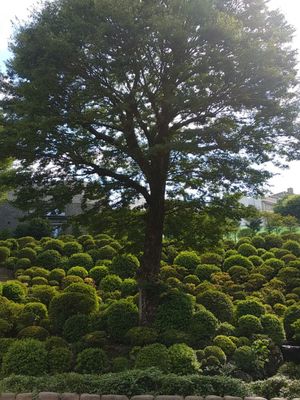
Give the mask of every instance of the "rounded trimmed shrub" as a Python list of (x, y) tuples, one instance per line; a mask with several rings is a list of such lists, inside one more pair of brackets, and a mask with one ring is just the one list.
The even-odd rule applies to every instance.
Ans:
[(131, 278), (135, 277), (137, 270), (138, 269), (140, 265), (139, 261), (137, 257), (131, 254), (124, 254), (122, 255), (118, 255), (113, 258), (112, 261), (110, 268), (111, 273), (119, 276), (123, 279), (127, 278)]
[(67, 372), (71, 371), (72, 366), (73, 356), (72, 352), (66, 347), (55, 347), (50, 350), (48, 354), (48, 360), (49, 372), (52, 374), (58, 374)]
[(67, 276), (66, 276), (62, 279), (61, 284), (62, 289), (64, 289), (73, 284), (78, 283), (82, 283), (84, 282), (82, 278), (78, 276), (74, 275), (69, 275)]
[(233, 255), (225, 259), (224, 262), (223, 266), (224, 270), (225, 271), (229, 270), (230, 267), (235, 266), (240, 266), (246, 268), (247, 270), (251, 270), (253, 267), (253, 266), (252, 262), (245, 257), (239, 254), (237, 255)]
[(240, 266), (236, 266), (238, 265), (234, 266), (233, 266), (228, 269), (228, 272), (230, 276), (235, 283), (244, 283), (247, 279), (249, 275), (249, 272), (247, 268)]
[(46, 285), (48, 284), (48, 280), (47, 279), (43, 277), (37, 277), (39, 276), (32, 278), (31, 282), (32, 286), (35, 285)]
[(256, 367), (256, 359), (255, 354), (251, 347), (249, 346), (242, 346), (237, 348), (233, 356), (233, 359), (238, 369), (240, 369), (243, 371), (251, 374)]
[(109, 270), (107, 266), (94, 266), (89, 272), (89, 277), (90, 277), (94, 280), (96, 285), (98, 286), (100, 282), (103, 278), (109, 274)]
[(8, 299), (17, 302), (21, 302), (24, 298), (26, 294), (26, 289), (24, 285), (20, 282), (16, 281), (8, 281), (2, 284), (2, 295)]
[(214, 345), (223, 350), (223, 351), (226, 355), (227, 356), (231, 356), (235, 351), (237, 347), (235, 343), (228, 337), (223, 335), (219, 335), (214, 338), (213, 343)]
[(295, 330), (293, 326), (293, 323), (300, 319), (300, 305), (293, 305), (289, 307), (288, 307), (284, 314), (283, 323), (284, 321), (284, 327), (288, 341), (292, 339), (295, 333)]
[(174, 260), (174, 264), (185, 268), (190, 272), (194, 272), (198, 264), (200, 264), (200, 258), (196, 252), (192, 251), (183, 251), (178, 254)]
[(223, 261), (223, 257), (219, 254), (211, 252), (206, 252), (200, 256), (200, 260), (201, 264), (210, 264), (212, 265), (221, 266)]
[(170, 347), (168, 351), (170, 362), (170, 368), (173, 373), (180, 375), (185, 375), (194, 374), (200, 371), (200, 365), (197, 359), (195, 351), (187, 345), (183, 343), (179, 344), (175, 344)]
[(267, 250), (269, 250), (273, 248), (281, 248), (283, 244), (283, 240), (282, 239), (279, 235), (273, 234), (269, 234), (264, 236), (265, 244), (264, 248)]
[(10, 249), (7, 247), (1, 246), (0, 249), (0, 263), (4, 263), (10, 256)]
[(297, 241), (291, 240), (287, 240), (282, 246), (282, 248), (288, 250), (294, 255), (297, 257), (300, 257), (300, 245)]
[(193, 342), (193, 343), (198, 344), (205, 343), (213, 338), (216, 332), (218, 325), (218, 321), (214, 314), (204, 308), (194, 313), (189, 328)]
[(79, 353), (76, 359), (75, 369), (78, 373), (87, 374), (102, 374), (108, 371), (109, 367), (109, 362), (108, 358), (106, 354), (103, 349), (97, 348), (88, 348)]
[(65, 243), (63, 249), (63, 254), (69, 257), (74, 254), (78, 253), (82, 253), (83, 249), (82, 245), (79, 243), (75, 241), (72, 241)]
[(16, 341), (9, 347), (8, 351), (4, 354), (3, 359), (2, 370), (3, 374), (7, 376), (11, 374), (37, 376), (42, 375), (47, 373), (47, 353), (43, 343), (37, 340), (33, 339), (26, 339), (24, 340)]
[(88, 277), (89, 274), (86, 268), (78, 266), (76, 266), (71, 268), (67, 271), (67, 275), (78, 276), (83, 279), (87, 277)]
[(156, 342), (158, 338), (158, 334), (156, 330), (155, 329), (150, 327), (138, 326), (139, 327), (134, 327), (129, 330), (126, 335), (126, 337), (131, 345), (138, 346), (144, 346)]
[(24, 313), (30, 313), (34, 315), (36, 321), (39, 321), (48, 317), (48, 313), (46, 305), (39, 302), (30, 302), (26, 304), (23, 310)]
[(89, 319), (87, 315), (81, 314), (76, 314), (67, 319), (63, 327), (63, 336), (67, 341), (72, 343), (73, 342), (79, 341), (82, 337), (88, 333), (89, 329)]
[(243, 256), (247, 257), (255, 255), (257, 255), (257, 250), (254, 246), (249, 243), (243, 243), (245, 244), (241, 244), (238, 248), (238, 252)]
[(62, 258), (60, 253), (56, 250), (46, 250), (37, 255), (36, 261), (37, 265), (45, 268), (52, 269), (59, 267), (61, 264), (61, 260)]
[(99, 288), (105, 292), (111, 292), (117, 290), (121, 290), (122, 288), (122, 280), (118, 275), (110, 274), (106, 276), (100, 281)]
[(208, 346), (204, 348), (204, 356), (207, 360), (210, 357), (215, 357), (221, 365), (224, 365), (226, 362), (226, 355), (222, 348), (216, 345), (212, 345), (214, 346)]
[(54, 268), (56, 269), (51, 270), (48, 277), (49, 281), (56, 281), (60, 283), (65, 276), (66, 276), (66, 271), (65, 273), (64, 269), (58, 268)]
[(285, 334), (283, 324), (280, 319), (276, 316), (272, 314), (266, 314), (261, 316), (261, 322), (263, 329), (264, 334), (266, 334), (275, 344), (280, 345), (282, 344), (285, 339)]
[(65, 243), (61, 240), (57, 239), (50, 239), (45, 242), (43, 246), (44, 248), (44, 250), (56, 250), (60, 253), (62, 254), (63, 252)]
[(57, 295), (58, 293), (56, 289), (56, 288), (46, 285), (38, 285), (40, 286), (35, 286), (30, 289), (32, 297), (35, 299), (39, 300), (39, 301), (47, 306), (48, 306), (53, 297)]
[(225, 322), (225, 321), (229, 322), (233, 320), (234, 311), (234, 307), (232, 302), (229, 296), (224, 293), (220, 291), (214, 290), (208, 290), (199, 294), (197, 297), (197, 302), (202, 305), (208, 310), (212, 312), (220, 321)]
[(202, 281), (208, 280), (208, 282), (211, 278), (211, 275), (218, 272), (221, 272), (221, 268), (215, 265), (205, 264), (200, 264), (202, 265), (198, 265), (195, 270), (195, 275)]
[(259, 318), (260, 317), (265, 313), (265, 309), (262, 303), (258, 300), (254, 298), (247, 298), (249, 299), (239, 301), (236, 306), (236, 317), (238, 320), (241, 316), (248, 315), (253, 315)]
[(125, 340), (126, 333), (132, 328), (138, 325), (138, 309), (136, 305), (129, 301), (125, 299), (120, 300), (116, 301), (109, 306), (105, 312), (107, 323), (107, 331), (113, 341), (122, 342)]
[(261, 333), (262, 331), (262, 326), (260, 320), (260, 319), (253, 315), (242, 315), (238, 320), (238, 329), (240, 336), (243, 336), (250, 337), (255, 334)]
[(98, 249), (98, 254), (99, 260), (112, 260), (117, 254), (117, 250), (116, 252), (115, 248), (110, 245), (106, 245)]
[(170, 329), (185, 330), (189, 325), (192, 319), (193, 313), (193, 302), (190, 296), (180, 292), (175, 291), (164, 295), (161, 300), (160, 304), (157, 311), (154, 326), (160, 331), (165, 331)]
[(146, 369), (154, 367), (164, 372), (168, 372), (170, 367), (170, 363), (169, 352), (165, 345), (158, 343), (154, 343), (156, 344), (151, 344), (144, 347), (139, 350), (136, 356), (135, 363), (135, 368), (140, 369)]
[(122, 294), (122, 295), (126, 297), (128, 296), (132, 296), (138, 293), (138, 287), (137, 282), (135, 279), (131, 278), (127, 278), (123, 280), (121, 288)]
[(18, 334), (18, 338), (25, 339), (29, 339), (29, 338), (38, 340), (43, 341), (47, 339), (48, 336), (49, 338), (49, 332), (44, 328), (40, 326), (30, 326), (23, 328)]
[(94, 262), (91, 256), (87, 253), (75, 253), (70, 256), (68, 263), (70, 268), (77, 266), (83, 267), (87, 269), (88, 271), (94, 266)]
[(36, 258), (37, 254), (35, 250), (29, 247), (25, 247), (25, 248), (19, 250), (18, 253), (18, 257), (21, 258), (26, 258), (30, 260), (32, 262), (34, 262)]

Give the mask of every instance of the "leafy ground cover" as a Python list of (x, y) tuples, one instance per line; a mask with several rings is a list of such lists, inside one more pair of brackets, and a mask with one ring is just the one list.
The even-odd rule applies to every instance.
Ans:
[[(265, 234), (242, 238), (237, 243), (226, 240), (216, 248), (200, 253), (190, 250), (181, 251), (169, 243), (165, 243), (160, 274), (160, 303), (154, 324), (149, 327), (138, 326), (138, 290), (136, 277), (139, 267), (139, 255), (125, 253), (126, 243), (103, 234), (78, 236), (64, 235), (57, 239), (46, 237), (36, 241), (33, 237), (11, 238), (0, 242), (0, 265), (14, 271), (15, 279), (1, 284), (0, 309), (0, 358), (3, 389), (11, 388), (10, 374), (42, 376), (35, 381), (20, 376), (15, 384), (25, 385), (50, 379), (47, 386), (57, 390), (49, 382), (58, 382), (57, 374), (72, 373), (67, 375), (71, 382), (75, 373), (101, 375), (104, 383), (126, 370), (128, 378), (145, 373), (145, 380), (150, 382), (149, 391), (142, 387), (141, 392), (156, 392), (158, 387), (166, 393), (181, 393), (186, 389), (186, 394), (200, 393), (196, 382), (221, 382), (241, 384), (227, 394), (241, 394), (244, 382), (272, 377), (280, 372), (286, 376), (283, 380), (298, 379), (300, 374), (295, 364), (284, 364), (280, 347), (286, 341), (297, 344), (300, 338), (300, 234), (291, 233), (281, 235)], [(157, 379), (165, 379), (171, 372), (176, 378), (153, 383)], [(118, 387), (118, 393), (130, 394), (130, 389)], [(258, 395), (267, 389), (256, 385)], [(87, 385), (74, 378), (74, 385)], [(89, 392), (94, 392), (91, 387), (83, 386)], [(144, 372), (150, 368), (155, 368), (152, 373)], [(110, 393), (115, 386), (108, 386)], [(181, 382), (181, 390), (176, 382)]]

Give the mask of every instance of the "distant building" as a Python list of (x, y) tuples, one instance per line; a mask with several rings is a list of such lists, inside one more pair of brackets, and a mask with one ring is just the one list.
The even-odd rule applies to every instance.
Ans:
[[(10, 202), (14, 199), (13, 192), (8, 192), (7, 200), (0, 203), (0, 231), (7, 230), (14, 231), (19, 223), (21, 219), (29, 215), (29, 213), (21, 210), (13, 206)], [(80, 195), (75, 195), (73, 198), (71, 203), (66, 205), (64, 211), (60, 212), (54, 211), (46, 215), (45, 218), (48, 219), (54, 230), (58, 232), (61, 228), (67, 221), (71, 217), (79, 215), (82, 213), (82, 208), (81, 204), (82, 196)]]
[(253, 206), (260, 211), (264, 212), (265, 211), (269, 212), (273, 212), (275, 206), (278, 202), (281, 199), (288, 195), (293, 195), (294, 193), (293, 188), (288, 188), (287, 191), (282, 192), (274, 194), (271, 194), (271, 195), (264, 198), (258, 198), (244, 197), (240, 200), (241, 204), (242, 204), (246, 206)]

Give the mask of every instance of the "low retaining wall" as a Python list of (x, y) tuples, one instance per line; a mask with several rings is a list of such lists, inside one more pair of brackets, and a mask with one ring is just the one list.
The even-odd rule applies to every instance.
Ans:
[[(122, 395), (108, 395), (86, 394), (67, 393), (45, 392), (40, 392), (37, 396), (30, 393), (22, 393), (18, 394), (12, 393), (2, 393), (0, 396), (0, 400), (31, 400), (35, 399), (40, 400), (129, 400), (128, 396)], [(186, 396), (186, 397), (174, 395), (175, 396), (165, 395), (160, 395), (156, 396), (148, 395), (138, 395), (130, 398), (130, 400), (268, 400), (261, 397), (245, 397), (244, 399), (240, 397), (231, 396), (227, 396), (221, 397), (212, 395), (203, 397), (201, 396)], [(273, 398), (269, 400), (286, 400), (288, 399), (282, 398)], [(300, 398), (296, 398), (292, 400), (300, 400)]]

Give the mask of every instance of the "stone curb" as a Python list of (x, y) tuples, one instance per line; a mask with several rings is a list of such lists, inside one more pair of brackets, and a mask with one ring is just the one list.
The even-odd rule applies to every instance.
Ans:
[[(80, 395), (76, 393), (67, 393), (45, 392), (40, 392), (37, 397), (37, 400), (129, 400), (129, 398), (125, 395), (103, 394), (104, 395), (92, 394), (84, 393)], [(155, 396), (146, 394), (144, 395), (140, 395), (132, 396), (130, 400), (268, 400), (262, 397), (249, 396), (244, 398), (233, 396), (226, 396), (222, 397), (213, 395), (208, 395), (204, 397), (200, 396), (185, 396), (185, 397), (177, 395), (161, 395)], [(33, 400), (33, 393), (0, 393), (0, 400)], [(269, 399), (272, 400), (288, 400), (285, 398), (276, 398)], [(295, 398), (291, 400), (300, 400), (300, 398)]]

